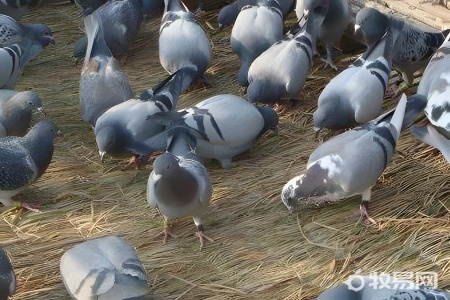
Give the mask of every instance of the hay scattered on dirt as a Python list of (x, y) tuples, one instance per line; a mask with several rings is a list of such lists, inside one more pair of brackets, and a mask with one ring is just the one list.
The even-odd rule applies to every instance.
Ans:
[[(100, 163), (93, 133), (89, 125), (82, 122), (79, 116), (78, 82), (80, 69), (71, 58), (73, 42), (83, 34), (80, 28), (81, 20), (73, 4), (68, 2), (62, 5), (45, 5), (26, 18), (30, 21), (46, 23), (52, 28), (57, 42), (28, 64), (17, 90), (36, 90), (43, 99), (45, 109), (65, 136), (57, 141), (53, 160), (48, 170), (40, 180), (21, 194), (19, 199), (42, 203), (43, 213), (25, 212), (19, 220), (9, 215), (0, 220), (0, 243), (11, 255), (18, 279), (18, 290), (14, 299), (68, 299), (59, 275), (59, 261), (64, 251), (84, 240), (114, 233), (123, 236), (136, 248), (147, 271), (152, 294), (161, 299), (312, 299), (324, 289), (344, 280), (360, 268), (363, 272), (422, 271), (438, 271), (440, 287), (448, 287), (450, 283), (449, 260), (450, 256), (449, 233), (449, 166), (437, 151), (416, 141), (407, 131), (401, 135), (396, 156), (373, 190), (371, 208), (378, 227), (357, 224), (352, 216), (358, 209), (360, 197), (353, 197), (331, 206), (305, 208), (290, 217), (280, 200), (280, 190), (290, 178), (303, 170), (310, 154), (321, 142), (314, 137), (311, 121), (317, 97), (323, 87), (337, 72), (322, 69), (318, 59), (303, 92), (303, 100), (275, 105), (280, 115), (279, 135), (269, 132), (249, 151), (235, 160), (238, 166), (229, 170), (222, 170), (217, 162), (207, 163), (214, 188), (213, 202), (205, 223), (206, 233), (216, 241), (207, 242), (203, 251), (198, 252), (198, 242), (193, 234), (196, 228), (190, 218), (173, 222), (174, 233), (179, 236), (164, 245), (158, 235), (162, 228), (162, 220), (153, 209), (148, 208), (145, 196), (146, 185), (151, 166), (143, 170), (120, 171), (115, 161), (104, 166)], [(180, 98), (179, 108), (187, 107), (210, 96), (222, 93), (244, 94), (235, 80), (239, 64), (229, 45), (229, 31), (215, 32), (206, 26), (215, 46), (213, 64), (206, 76), (212, 88), (191, 90)], [(160, 19), (146, 21), (124, 67), (136, 94), (159, 83), (167, 75), (158, 62), (157, 39)], [(201, 20), (215, 24), (216, 13), (204, 13)], [(396, 101), (389, 101), (386, 106), (393, 107)]]

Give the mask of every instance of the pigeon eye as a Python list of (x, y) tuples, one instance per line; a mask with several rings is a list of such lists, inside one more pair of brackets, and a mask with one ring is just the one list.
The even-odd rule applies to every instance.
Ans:
[(33, 104), (30, 100), (28, 103), (29, 105), (33, 105)]

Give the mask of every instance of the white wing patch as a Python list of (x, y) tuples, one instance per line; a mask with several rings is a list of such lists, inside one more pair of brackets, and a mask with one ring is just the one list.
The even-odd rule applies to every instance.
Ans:
[[(339, 155), (335, 154), (330, 154), (318, 160), (319, 164), (320, 167), (325, 170), (328, 170), (328, 176), (329, 178), (333, 177), (336, 173), (340, 173), (342, 169), (340, 168), (343, 164), (343, 160), (342, 159)], [(314, 162), (310, 164), (310, 166), (314, 164), (316, 162)]]

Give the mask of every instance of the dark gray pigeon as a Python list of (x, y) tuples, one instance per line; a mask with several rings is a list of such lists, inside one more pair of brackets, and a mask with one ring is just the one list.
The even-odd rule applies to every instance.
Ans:
[(64, 284), (71, 297), (75, 299), (99, 299), (108, 300), (131, 299), (142, 299), (149, 294), (146, 271), (139, 259), (136, 250), (124, 239), (116, 235), (112, 235), (89, 240), (79, 244), (65, 252), (61, 258), (60, 267), (61, 276)]
[(450, 300), (450, 293), (422, 285), (418, 285), (412, 281), (394, 277), (387, 275), (358, 275), (351, 275), (343, 284), (326, 290), (316, 300), (392, 300)]
[(7, 15), (19, 22), (22, 17), (29, 12), (29, 11), (37, 6), (41, 0), (0, 0), (0, 14)]
[(80, 82), (80, 109), (83, 120), (89, 123), (94, 127), (97, 120), (106, 110), (133, 97), (133, 93), (127, 77), (123, 71), (118, 61), (114, 58), (106, 44), (103, 35), (102, 23), (99, 19), (98, 11), (95, 11), (84, 18), (85, 26), (89, 42), (82, 70)]
[(180, 0), (165, 0), (165, 11), (161, 23), (159, 41), (159, 56), (161, 64), (168, 73), (172, 74), (181, 68), (187, 66), (192, 66), (196, 68), (200, 77), (203, 77), (204, 73), (210, 65), (212, 60), (212, 52), (210, 40), (203, 28), (197, 21), (195, 17)]
[(25, 135), (31, 124), (32, 113), (35, 108), (43, 114), (41, 98), (34, 92), (28, 91), (16, 93), (13, 97), (6, 101), (0, 100), (0, 137), (9, 136), (21, 136)]
[(273, 103), (283, 98), (299, 98), (311, 66), (313, 62), (313, 53), (321, 24), (328, 10), (328, 0), (318, 0), (314, 2), (316, 6), (310, 12), (305, 26), (296, 28), (295, 31), (287, 33), (285, 38), (275, 43), (258, 57), (252, 63), (248, 72), (248, 79), (249, 85), (247, 91), (247, 98), (250, 102)]
[(16, 277), (12, 266), (8, 256), (5, 250), (0, 245), (0, 300), (6, 300), (14, 295), (16, 290)]
[(239, 13), (234, 24), (231, 35), (230, 40), (232, 51), (237, 54), (240, 60), (240, 68), (238, 74), (238, 81), (241, 86), (248, 86), (248, 73), (250, 66), (255, 59), (273, 44), (281, 39), (283, 35), (283, 17), (281, 13), (279, 3), (275, 0), (258, 0), (256, 4), (244, 6)]
[(352, 130), (343, 133), (328, 140), (322, 144), (310, 155), (305, 172), (301, 175), (293, 178), (283, 187), (281, 195), (282, 201), (291, 212), (297, 204), (318, 203), (329, 201), (337, 201), (344, 198), (362, 194), (362, 202), (360, 208), (361, 218), (365, 218), (374, 223), (375, 221), (369, 216), (368, 209), (371, 196), (371, 189), (392, 159), (401, 129), (407, 100), (405, 95), (403, 95), (392, 117), (388, 120), (383, 118), (374, 120)]
[(96, 139), (100, 155), (102, 158), (106, 155), (118, 158), (126, 158), (134, 156), (134, 161), (140, 167), (141, 163), (145, 164), (150, 154), (155, 151), (166, 149), (167, 137), (159, 134), (164, 131), (165, 126), (157, 122), (147, 121), (147, 118), (157, 112), (174, 110), (180, 96), (197, 76), (197, 71), (191, 67), (184, 67), (171, 75), (150, 93), (144, 93), (149, 99), (131, 99), (114, 106), (105, 112), (97, 121), (95, 128)]
[(370, 54), (364, 59), (360, 58), (354, 63), (335, 77), (325, 86), (318, 99), (318, 106), (313, 116), (315, 130), (318, 131), (323, 127), (334, 130), (349, 128), (356, 124), (363, 124), (375, 118), (381, 113), (383, 100), (391, 71), (392, 54), (398, 32), (387, 32), (384, 37), (378, 42), (377, 46), (372, 48)]
[(0, 46), (2, 47), (11, 45), (17, 43), (26, 41), (46, 46), (55, 42), (52, 36), (52, 33), (49, 27), (43, 24), (21, 24), (19, 23), (9, 16), (0, 14)]
[(207, 212), (213, 191), (212, 186), (207, 170), (198, 159), (195, 154), (195, 139), (186, 128), (180, 127), (176, 127), (171, 130), (167, 144), (168, 144), (167, 152), (158, 156), (153, 163), (153, 170), (148, 179), (147, 192), (147, 200), (150, 206), (158, 209), (163, 216), (165, 221), (164, 236), (164, 244), (169, 236), (173, 236), (168, 227), (167, 221), (171, 219), (188, 217), (192, 216), (196, 225), (198, 230), (196, 234), (200, 240), (200, 249), (202, 249), (204, 242), (204, 238), (213, 241), (204, 234), (202, 216)]
[[(98, 6), (102, 1), (93, 1), (88, 4), (78, 5), (82, 6), (82, 12), (85, 17), (94, 11), (98, 12), (99, 18), (103, 31), (103, 37), (108, 47), (113, 55), (116, 59), (125, 59), (131, 44), (135, 41), (142, 23), (144, 15), (142, 4), (142, 0), (117, 0), (113, 1), (107, 1), (99, 7)], [(77, 47), (82, 47), (85, 40), (80, 40)]]
[(223, 168), (231, 168), (232, 164), (232, 158), (247, 151), (268, 129), (276, 130), (278, 123), (278, 117), (276, 112), (270, 107), (255, 106), (239, 96), (228, 94), (214, 96), (198, 103), (194, 106), (183, 112), (188, 112), (182, 116), (185, 124), (191, 128), (191, 133), (196, 137), (197, 141), (196, 154), (201, 158), (211, 158), (219, 160)]
[[(6, 137), (0, 138), (0, 203), (4, 206), (0, 207), (0, 211), (7, 210), (17, 204), (11, 198), (41, 177), (49, 165), (53, 154), (53, 144), (56, 133), (52, 123), (48, 120), (37, 122), (24, 137)], [(31, 210), (36, 210), (34, 205), (22, 202), (21, 206)]]
[[(325, 63), (337, 71), (339, 69), (334, 65), (332, 55), (332, 48), (340, 39), (346, 29), (352, 21), (352, 12), (347, 0), (329, 0), (329, 9), (321, 25), (319, 36), (319, 40), (326, 44), (327, 57)], [(307, 17), (312, 8), (314, 10), (316, 0), (304, 0), (304, 8)], [(299, 0), (300, 3), (303, 0)]]
[(367, 7), (360, 10), (357, 14), (355, 24), (355, 34), (361, 36), (361, 41), (367, 45), (368, 49), (366, 53), (370, 53), (370, 51), (391, 27), (401, 33), (395, 41), (395, 46), (393, 56), (393, 66), (401, 72), (404, 80), (409, 85), (413, 84), (414, 76), (414, 72), (425, 68), (430, 58), (433, 54), (443, 42), (446, 37), (440, 32), (427, 32), (399, 18), (384, 14), (374, 8)]
[(420, 140), (440, 150), (448, 162), (450, 162), (450, 33), (441, 46), (433, 56), (427, 66), (417, 89), (417, 93), (425, 96), (428, 100), (427, 105), (424, 111), (430, 122), (426, 127), (412, 126), (411, 131), (414, 136)]

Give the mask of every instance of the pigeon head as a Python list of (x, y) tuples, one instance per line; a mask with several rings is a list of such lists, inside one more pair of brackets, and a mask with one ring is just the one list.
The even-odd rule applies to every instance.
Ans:
[(339, 155), (331, 154), (321, 159), (314, 163), (302, 174), (293, 178), (283, 187), (281, 195), (282, 201), (291, 213), (296, 206), (301, 204), (305, 205), (314, 203), (315, 204), (325, 203), (328, 200), (339, 199), (343, 191), (341, 187), (333, 181), (332, 177), (338, 175), (341, 171), (341, 159)]
[(306, 32), (310, 34), (315, 40), (318, 36), (320, 31), (321, 26), (328, 12), (329, 6), (329, 0), (305, 0), (305, 16), (307, 20), (306, 23)]
[(233, 25), (234, 22), (236, 18), (239, 13), (238, 5), (237, 1), (233, 3), (226, 6), (221, 9), (218, 15), (218, 22), (219, 30), (221, 30), (232, 25)]
[(319, 105), (317, 109), (313, 114), (313, 118), (314, 128), (317, 133), (321, 128), (323, 128), (334, 129), (332, 130), (347, 128), (349, 127), (349, 119), (354, 117), (349, 117), (345, 107), (336, 101), (332, 101), (331, 97), (328, 101), (324, 101)]
[(367, 7), (362, 9), (357, 13), (355, 21), (355, 35), (363, 42), (369, 47), (373, 46), (379, 41), (389, 28), (389, 17), (386, 15), (375, 9), (370, 7)]
[(274, 109), (268, 106), (256, 106), (258, 110), (261, 114), (264, 120), (264, 126), (260, 134), (261, 135), (265, 132), (270, 129), (270, 130), (277, 131), (278, 124), (279, 120), (278, 116)]
[(106, 154), (110, 155), (114, 157), (123, 157), (123, 149), (125, 145), (121, 136), (112, 126), (105, 126), (98, 130), (95, 134), (96, 138), (96, 142), (99, 150), (100, 155), (102, 158)]
[(28, 27), (30, 32), (32, 33), (36, 40), (38, 40), (44, 48), (50, 44), (54, 44), (54, 39), (52, 35), (52, 33), (50, 29), (47, 25), (41, 24), (30, 24), (26, 26)]
[(165, 153), (160, 155), (155, 159), (155, 160), (153, 164), (153, 171), (158, 177), (158, 175), (163, 176), (167, 174), (172, 174), (176, 172), (179, 168), (179, 158), (178, 158), (170, 153)]
[(30, 110), (36, 109), (40, 111), (43, 115), (42, 105), (42, 101), (38, 94), (34, 92), (30, 91), (25, 91), (18, 94), (21, 94), (22, 98), (26, 103), (26, 107)]
[(75, 42), (73, 52), (73, 57), (75, 58), (76, 62), (77, 64), (79, 60), (85, 57), (87, 49), (88, 44), (88, 40), (86, 35), (82, 37)]

